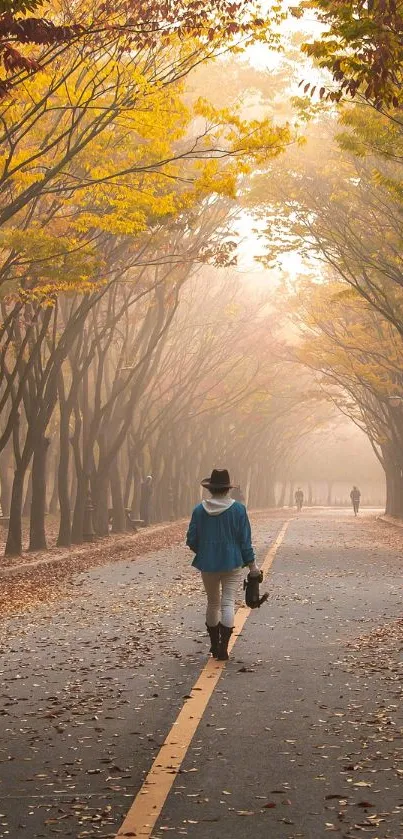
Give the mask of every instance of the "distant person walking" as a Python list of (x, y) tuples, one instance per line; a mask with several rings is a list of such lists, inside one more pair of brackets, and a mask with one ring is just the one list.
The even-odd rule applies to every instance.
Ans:
[(228, 471), (214, 469), (209, 477), (200, 483), (209, 490), (211, 497), (203, 501), (194, 508), (187, 533), (186, 544), (196, 555), (191, 565), (201, 572), (203, 583), (207, 597), (206, 625), (210, 638), (212, 655), (219, 660), (228, 660), (228, 645), (234, 627), (235, 599), (242, 575), (242, 568), (248, 565), (251, 576), (259, 576), (259, 569), (256, 564), (251, 538), (251, 529), (245, 506), (240, 502), (230, 497), (229, 492), (232, 488)]
[(299, 487), (295, 493), (295, 501), (298, 512), (300, 512), (302, 509), (304, 499), (304, 495), (302, 489), (300, 488)]
[(151, 501), (153, 490), (153, 479), (151, 475), (148, 475), (141, 485), (140, 498), (140, 518), (144, 523), (147, 527), (150, 521), (151, 511)]
[(353, 486), (353, 488), (350, 493), (350, 497), (353, 507), (355, 517), (356, 516), (357, 516), (359, 509), (361, 494), (359, 488), (355, 486)]

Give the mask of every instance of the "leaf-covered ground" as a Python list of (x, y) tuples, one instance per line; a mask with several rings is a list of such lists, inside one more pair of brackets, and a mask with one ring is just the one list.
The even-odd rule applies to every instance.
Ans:
[[(59, 598), (68, 592), (69, 583), (77, 573), (113, 562), (119, 562), (126, 559), (134, 560), (153, 552), (184, 544), (188, 522), (183, 521), (151, 526), (134, 534), (130, 533), (96, 539), (93, 543), (67, 548), (51, 547), (48, 551), (24, 552), (22, 556), (10, 557), (2, 557), (0, 564), (0, 617), (33, 609), (38, 603)], [(48, 524), (48, 536), (53, 535), (55, 541), (57, 536), (58, 522), (52, 517)], [(258, 511), (252, 514), (252, 521), (257, 523), (268, 516), (266, 511)], [(282, 512), (271, 511), (270, 515), (273, 519), (285, 517)], [(0, 531), (3, 535), (3, 542), (5, 546), (4, 531)]]
[(149, 553), (184, 543), (187, 524), (180, 522), (167, 525), (154, 526), (134, 534), (108, 537), (97, 539), (94, 543), (73, 547), (69, 550), (54, 548), (50, 551), (25, 554), (21, 557), (3, 558), (0, 567), (0, 615), (19, 613), (34, 609), (38, 603), (54, 600), (68, 594), (68, 590), (75, 575), (88, 569), (127, 559), (134, 560)]
[[(359, 839), (364, 832), (376, 839), (399, 839), (403, 834), (401, 675), (401, 536), (373, 519), (354, 520), (346, 514), (294, 517), (272, 569), (269, 603), (250, 616), (202, 721), (153, 834), (153, 839), (171, 835), (203, 839), (240, 839), (246, 835), (259, 839), (322, 839), (330, 831), (346, 839)], [(100, 558), (82, 556), (75, 571), (58, 565), (41, 567), (42, 583), (33, 567), (27, 576), (44, 596), (40, 603), (34, 590), (27, 611), (23, 592), (13, 591), (21, 610), (2, 619), (0, 626), (0, 839), (112, 838), (207, 657), (203, 610), (204, 600), (199, 575), (190, 568), (190, 556), (183, 544), (183, 523), (159, 534), (167, 541), (155, 549), (156, 532), (141, 533), (148, 546), (133, 543), (108, 561), (102, 545)], [(259, 556), (263, 556), (282, 523), (282, 517), (255, 514), (253, 524)]]

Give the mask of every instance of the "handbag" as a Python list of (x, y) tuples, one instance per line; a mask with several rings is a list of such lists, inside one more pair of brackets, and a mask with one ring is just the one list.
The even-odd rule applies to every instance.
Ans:
[(244, 581), (245, 599), (246, 605), (251, 609), (259, 608), (268, 598), (269, 594), (267, 592), (260, 596), (259, 586), (263, 581), (263, 573), (261, 570), (258, 576), (251, 576), (250, 571), (247, 576), (247, 577)]

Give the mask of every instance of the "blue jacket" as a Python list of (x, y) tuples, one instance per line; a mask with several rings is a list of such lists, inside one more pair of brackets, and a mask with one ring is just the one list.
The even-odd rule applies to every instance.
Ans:
[(217, 515), (211, 515), (204, 509), (203, 504), (197, 505), (193, 511), (187, 534), (186, 543), (196, 555), (192, 563), (194, 567), (201, 571), (230, 571), (249, 564), (255, 560), (251, 539), (251, 528), (245, 506), (241, 503), (235, 501), (230, 507)]

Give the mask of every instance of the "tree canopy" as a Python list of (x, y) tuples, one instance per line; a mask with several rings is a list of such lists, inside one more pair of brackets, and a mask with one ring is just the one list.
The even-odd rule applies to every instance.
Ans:
[(305, 10), (314, 11), (323, 26), (321, 37), (305, 44), (305, 52), (314, 59), (320, 67), (329, 71), (335, 83), (335, 89), (329, 93), (330, 98), (339, 100), (343, 94), (352, 97), (360, 96), (379, 110), (399, 109), (402, 103), (403, 33), (403, 5), (395, 0), (356, 0), (349, 2), (342, 0), (303, 0), (292, 12), (299, 17)]

